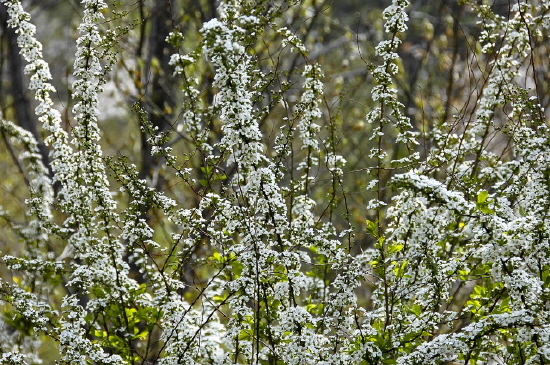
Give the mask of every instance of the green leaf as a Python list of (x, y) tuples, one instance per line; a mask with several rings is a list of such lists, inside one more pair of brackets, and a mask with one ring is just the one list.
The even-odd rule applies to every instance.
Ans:
[(92, 330), (92, 335), (97, 338), (100, 339), (107, 337), (107, 333), (106, 331), (98, 330), (94, 330), (96, 329)]
[(390, 254), (400, 252), (404, 247), (405, 246), (401, 244), (397, 244), (395, 245), (391, 245), (388, 249), (388, 253)]
[(377, 237), (377, 225), (375, 222), (368, 220), (366, 220), (366, 225), (367, 225), (366, 229), (369, 234), (375, 237)]
[(487, 199), (489, 195), (489, 193), (485, 190), (483, 190), (478, 193), (476, 207), (484, 213), (487, 214), (494, 214), (494, 210), (488, 207), (489, 202)]
[(484, 296), (486, 293), (486, 288), (484, 286), (476, 285), (473, 290), (476, 295), (480, 296)]
[(479, 192), (477, 198), (477, 203), (484, 203), (487, 199), (489, 194), (488, 191), (484, 190), (483, 190)]
[(131, 338), (133, 339), (142, 339), (146, 338), (149, 333), (149, 330), (145, 329), (144, 331), (138, 333)]

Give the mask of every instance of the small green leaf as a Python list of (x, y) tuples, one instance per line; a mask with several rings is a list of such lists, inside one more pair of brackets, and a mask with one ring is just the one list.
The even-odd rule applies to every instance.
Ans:
[(131, 338), (133, 339), (142, 339), (146, 338), (149, 333), (149, 330), (145, 329), (144, 331), (138, 333)]
[(390, 254), (400, 252), (404, 247), (404, 245), (400, 244), (395, 244), (397, 245), (393, 245), (388, 248), (388, 253)]
[(369, 234), (375, 237), (377, 237), (377, 225), (375, 222), (368, 220), (366, 220), (366, 225), (367, 225), (366, 229)]
[(484, 203), (487, 199), (489, 194), (488, 191), (484, 190), (483, 190), (481, 191), (480, 191), (477, 197), (477, 203)]

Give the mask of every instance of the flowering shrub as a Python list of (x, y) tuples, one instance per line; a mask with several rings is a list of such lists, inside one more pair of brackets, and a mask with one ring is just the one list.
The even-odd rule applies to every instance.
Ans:
[[(330, 93), (344, 93), (337, 82), (333, 89), (310, 39), (290, 30), (283, 20), (307, 15), (301, 26), (312, 26), (317, 2), (222, 0), (213, 18), (201, 23), (199, 34), (185, 32), (174, 20), (166, 40), (172, 52), (166, 62), (178, 83), (174, 104), (142, 101), (148, 90), (138, 78), (133, 80), (138, 91), (130, 114), (138, 118), (149, 165), (137, 166), (126, 156), (105, 154), (100, 98), (109, 79), (120, 72), (126, 53), (114, 49), (139, 26), (128, 11), (110, 11), (106, 0), (82, 0), (71, 85), (72, 109), (68, 129), (52, 98), (51, 74), (29, 14), (19, 0), (1, 0), (9, 15), (9, 26), (14, 27), (36, 102), (36, 113), (50, 151), (49, 165), (42, 161), (35, 136), (0, 115), (0, 129), (10, 144), (28, 187), (24, 224), (5, 206), (0, 215), (18, 241), (3, 245), (1, 279), (0, 362), (4, 364), (38, 364), (46, 351), (58, 364), (550, 364), (550, 132), (545, 109), (547, 37), (550, 24), (550, 3), (541, 0), (511, 4), (505, 17), (487, 4), (465, 1), (460, 7), (480, 36), (476, 39), (458, 37), (460, 15), (454, 21), (454, 51), (442, 67), (450, 68), (448, 84), (426, 79), (437, 97), (404, 100), (404, 61), (411, 10), (407, 0), (394, 0), (383, 12), (371, 63), (361, 66), (370, 72), (368, 110), (363, 114), (367, 168), (352, 171), (342, 138), (349, 133), (331, 107)], [(352, 196), (347, 180), (351, 173), (361, 173), (370, 197), (358, 213), (350, 211)], [(149, 72), (159, 75), (162, 61), (151, 56)], [(156, 122), (162, 111), (171, 118), (170, 128)], [(443, 47), (442, 37), (429, 47)], [(469, 47), (462, 60), (458, 48)]]

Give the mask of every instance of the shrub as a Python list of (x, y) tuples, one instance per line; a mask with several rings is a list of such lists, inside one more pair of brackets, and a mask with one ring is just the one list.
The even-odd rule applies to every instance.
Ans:
[[(51, 74), (29, 16), (19, 0), (2, 0), (18, 38), (43, 134), (35, 135), (0, 116), (0, 128), (28, 187), (25, 216), (10, 211), (10, 204), (0, 210), (7, 232), (0, 283), (2, 303), (1, 362), (8, 364), (40, 363), (45, 352), (58, 363), (137, 364), (544, 364), (550, 362), (549, 300), (550, 270), (550, 137), (544, 103), (548, 103), (546, 74), (550, 9), (547, 1), (514, 2), (504, 14), (497, 7), (467, 1), (452, 6), (456, 14), (438, 14), (436, 30), (426, 14), (421, 33), (408, 32), (409, 16), (414, 14), (406, 0), (394, 0), (380, 15), (383, 27), (373, 30), (376, 47), (351, 46), (374, 53), (353, 61), (368, 71), (366, 109), (345, 110), (343, 80), (316, 53), (314, 19), (327, 10), (325, 3), (280, 1), (221, 1), (215, 17), (200, 20), (155, 18), (149, 30), (141, 27), (147, 19), (133, 19), (136, 10), (115, 1), (112, 14), (103, 0), (83, 0), (70, 89), (73, 106), (65, 120), (52, 98)], [(102, 133), (118, 133), (101, 118), (103, 89), (119, 76), (134, 87), (131, 111), (121, 106), (121, 116), (139, 119), (140, 157), (132, 156), (130, 147), (117, 154), (102, 142)], [(133, 59), (128, 44), (149, 33), (149, 64)], [(311, 31), (303, 37), (283, 24), (295, 16)], [(343, 120), (352, 113), (364, 113), (366, 124)], [(353, 203), (355, 188), (365, 191), (365, 205)], [(351, 125), (359, 125), (360, 151), (354, 146)], [(49, 148), (49, 160), (41, 157), (40, 137)], [(419, 63), (411, 46), (426, 52)], [(342, 108), (335, 111), (332, 95)]]

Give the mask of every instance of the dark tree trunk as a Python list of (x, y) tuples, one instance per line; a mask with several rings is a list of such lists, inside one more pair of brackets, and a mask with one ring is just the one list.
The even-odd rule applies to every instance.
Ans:
[[(165, 41), (173, 27), (172, 21), (173, 17), (170, 1), (159, 1), (155, 3), (150, 19), (151, 29), (148, 39), (148, 50), (144, 75), (145, 79), (143, 84), (146, 85), (146, 109), (151, 122), (154, 127), (158, 128), (158, 132), (166, 131), (171, 127), (170, 114), (166, 111), (174, 109), (175, 105), (172, 95), (177, 88), (172, 78), (172, 69), (169, 63), (170, 57), (175, 51), (173, 47)], [(142, 164), (139, 178), (154, 178), (156, 182), (156, 187), (160, 187), (162, 182), (157, 180), (159, 159), (151, 155), (152, 145), (146, 140), (149, 136), (142, 132), (141, 136), (142, 148)]]
[(7, 23), (8, 17), (6, 6), (0, 3), (0, 25), (2, 32), (2, 36), (5, 40), (5, 48), (2, 53), (6, 52), (4, 58), (7, 59), (7, 74), (9, 74), (9, 82), (10, 86), (9, 91), (13, 100), (13, 107), (15, 119), (18, 125), (31, 133), (37, 141), (43, 163), (47, 167), (49, 167), (48, 149), (43, 143), (37, 127), (38, 122), (34, 114), (31, 109), (32, 107), (26, 92), (26, 80), (24, 80), (24, 60), (20, 54), (20, 50), (17, 44), (17, 35), (13, 28), (8, 27)]

